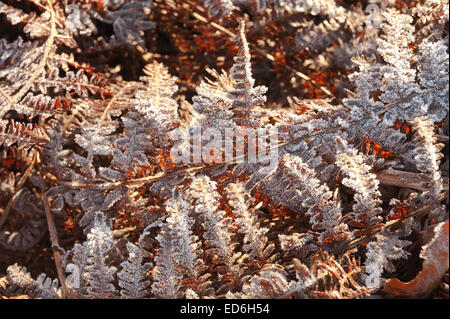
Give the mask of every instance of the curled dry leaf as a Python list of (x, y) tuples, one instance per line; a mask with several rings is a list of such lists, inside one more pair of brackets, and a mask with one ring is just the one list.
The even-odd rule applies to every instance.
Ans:
[(443, 276), (449, 267), (449, 222), (447, 221), (428, 228), (425, 232), (425, 238), (429, 240), (422, 248), (420, 256), (424, 260), (422, 269), (413, 280), (407, 282), (403, 282), (395, 278), (388, 280), (384, 288), (384, 292), (389, 295), (395, 297), (415, 298), (427, 296), (440, 282)]

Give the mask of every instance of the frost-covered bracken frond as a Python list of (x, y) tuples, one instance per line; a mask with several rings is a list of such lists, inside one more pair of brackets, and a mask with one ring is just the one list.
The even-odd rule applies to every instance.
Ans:
[(411, 242), (400, 238), (407, 234), (400, 231), (394, 232), (386, 231), (376, 235), (376, 240), (369, 243), (367, 245), (366, 259), (364, 263), (365, 267), (365, 272), (363, 275), (363, 279), (367, 288), (381, 288), (383, 281), (382, 275), (384, 270), (391, 272), (395, 270), (395, 268), (391, 262), (397, 260), (408, 257), (409, 253), (403, 249), (411, 244)]
[(176, 247), (171, 244), (173, 240), (170, 231), (169, 226), (165, 227), (163, 225), (161, 232), (157, 237), (160, 247), (158, 251), (159, 256), (155, 257), (156, 267), (153, 271), (153, 277), (152, 292), (155, 296), (166, 299), (176, 298), (180, 298), (180, 290), (183, 276), (178, 270), (178, 263), (177, 259), (180, 258), (176, 251)]
[(201, 83), (197, 90), (197, 94), (193, 99), (193, 109), (199, 113), (194, 124), (200, 124), (221, 129), (229, 128), (233, 128), (237, 125), (255, 125), (256, 119), (248, 120), (250, 110), (256, 106), (263, 105), (266, 100), (265, 94), (268, 88), (261, 86), (255, 86), (255, 81), (252, 74), (251, 63), (251, 58), (248, 44), (245, 33), (245, 23), (241, 21), (238, 34), (232, 39), (240, 50), (234, 58), (234, 63), (229, 73), (223, 72), (220, 75), (217, 71), (206, 70), (212, 75), (213, 79), (207, 79)]
[(52, 280), (42, 273), (38, 276), (36, 280), (32, 278), (30, 274), (25, 267), (19, 266), (17, 263), (8, 267), (7, 272), (7, 279), (8, 285), (7, 290), (17, 293), (19, 292), (23, 294), (26, 294), (35, 298), (50, 299), (56, 299), (61, 298), (61, 291), (58, 286), (58, 280)]
[(431, 215), (434, 222), (443, 220), (446, 216), (445, 212), (440, 206), (438, 198), (442, 191), (443, 186), (443, 182), (439, 166), (440, 166), (440, 161), (443, 156), (444, 155), (440, 152), (445, 145), (437, 142), (437, 138), (434, 132), (434, 126), (432, 121), (426, 118), (416, 118), (412, 125), (415, 132), (414, 138), (415, 146), (415, 157), (416, 165), (419, 171), (426, 174), (428, 190), (421, 195), (425, 198), (425, 202), (436, 204)]
[(267, 269), (263, 270), (258, 274), (252, 277), (247, 284), (244, 285), (242, 291), (244, 295), (239, 297), (241, 298), (245, 296), (245, 298), (254, 299), (279, 299), (287, 296), (291, 291), (291, 287), (290, 283), (286, 278), (286, 273), (276, 267), (275, 269)]
[[(369, 61), (362, 58), (353, 59), (360, 70), (352, 74), (350, 78), (356, 87), (355, 93), (344, 99), (343, 103), (351, 109), (351, 119), (355, 122), (350, 125), (351, 136), (355, 136), (354, 143), (358, 144), (366, 138), (379, 144), (387, 151), (402, 157), (403, 162), (400, 166), (414, 166), (414, 143), (409, 142), (406, 132), (393, 128), (400, 121), (412, 121), (419, 116), (425, 116), (435, 121), (442, 121), (448, 112), (447, 104), (448, 94), (448, 82), (442, 79), (448, 75), (448, 54), (444, 53), (449, 47), (442, 40), (435, 42), (430, 39), (421, 40), (417, 38), (415, 28), (412, 24), (412, 16), (400, 13), (392, 8), (383, 13), (387, 21), (381, 25), (383, 33), (377, 41), (379, 46), (377, 51), (384, 62)], [(427, 57), (430, 53), (433, 57), (433, 62)], [(411, 62), (417, 55), (417, 63)], [(418, 48), (414, 49), (413, 43), (417, 43)]]
[[(3, 67), (0, 71), (0, 100), (2, 107), (0, 111), (1, 117), (10, 110), (15, 109), (28, 116), (39, 115), (45, 118), (61, 113), (70, 107), (66, 93), (73, 92), (84, 98), (105, 91), (106, 82), (104, 77), (100, 77), (92, 72), (88, 72), (74, 61), (73, 57), (66, 54), (57, 52), (57, 47), (50, 38), (47, 42), (27, 42), (23, 43), (20, 39), (15, 42), (6, 45), (6, 51), (16, 47), (18, 49), (14, 55), (6, 53), (2, 62)], [(55, 93), (59, 94), (54, 98), (49, 97)], [(30, 49), (20, 51), (21, 47)]]
[(231, 101), (233, 110), (238, 113), (237, 117), (244, 116), (249, 112), (250, 108), (258, 105), (262, 105), (266, 100), (265, 94), (268, 88), (261, 86), (254, 87), (255, 81), (252, 76), (249, 48), (245, 34), (245, 23), (242, 21), (240, 25), (239, 32), (235, 38), (233, 39), (239, 48), (238, 54), (234, 59), (235, 62), (230, 71), (230, 78), (233, 82), (233, 90), (228, 94)]
[(446, 112), (446, 108), (449, 104), (449, 84), (447, 80), (449, 68), (448, 41), (447, 45), (443, 40), (433, 41), (426, 39), (419, 45), (418, 76), (421, 84), (425, 93), (424, 98), (426, 104), (429, 105), (430, 113), (432, 114), (431, 118), (437, 121), (445, 118)]
[(122, 270), (116, 274), (119, 279), (118, 284), (121, 288), (120, 294), (123, 298), (138, 299), (142, 299), (148, 295), (147, 287), (150, 285), (150, 281), (146, 279), (147, 273), (152, 267), (152, 263), (143, 263), (144, 256), (143, 255), (143, 249), (131, 243), (127, 243), (127, 247), (129, 256), (127, 261), (121, 262)]
[(379, 214), (382, 212), (382, 208), (379, 207), (382, 202), (380, 198), (381, 194), (379, 190), (379, 182), (375, 174), (371, 173), (371, 167), (365, 163), (365, 159), (363, 155), (359, 154), (357, 150), (350, 146), (337, 136), (337, 142), (341, 147), (341, 152), (337, 155), (336, 162), (344, 176), (342, 184), (350, 188), (355, 191), (353, 210), (349, 216), (352, 218), (351, 223), (360, 228), (370, 228), (376, 226), (380, 220)]
[(235, 261), (240, 257), (240, 253), (235, 253), (235, 248), (238, 244), (234, 239), (234, 235), (231, 229), (232, 218), (226, 216), (226, 212), (219, 209), (219, 204), (220, 196), (217, 191), (216, 184), (207, 176), (199, 176), (194, 179), (191, 184), (189, 190), (189, 195), (195, 206), (194, 210), (198, 214), (202, 221), (202, 225), (204, 230), (203, 237), (209, 248), (205, 249), (205, 253), (213, 255), (213, 263), (223, 269), (222, 274), (219, 274), (219, 280), (222, 281), (225, 276), (231, 276), (235, 282), (240, 278), (239, 267)]
[(344, 8), (337, 5), (335, 0), (320, 0), (316, 1), (310, 0), (273, 0), (277, 8), (291, 10), (296, 12), (309, 13), (312, 15), (325, 14), (331, 17), (337, 17), (342, 19), (343, 15)]
[[(71, 179), (81, 184), (88, 185), (92, 178), (114, 183), (135, 176), (140, 168), (148, 166), (158, 154), (161, 147), (170, 145), (169, 134), (179, 122), (178, 111), (178, 105), (173, 96), (177, 89), (174, 78), (170, 76), (166, 68), (157, 62), (146, 66), (144, 70), (145, 76), (141, 77), (142, 83), (130, 83), (121, 88), (109, 102), (101, 117), (100, 123), (93, 123), (87, 120), (85, 125), (75, 137), (75, 142), (86, 151), (84, 155), (70, 152), (69, 162), (73, 163), (74, 169), (64, 173), (70, 175)], [(143, 209), (137, 206), (145, 199), (127, 196), (129, 189), (136, 189), (132, 186), (126, 187), (120, 184), (110, 189), (101, 189), (88, 186), (80, 190), (73, 195), (73, 202), (82, 206), (86, 213), (79, 223), (88, 230), (92, 226), (95, 211), (102, 211), (106, 212), (115, 205), (126, 205), (130, 209), (140, 213)], [(111, 156), (110, 167), (94, 167), (93, 163), (98, 157)], [(120, 124), (109, 118), (126, 110), (126, 113), (122, 118)], [(117, 130), (119, 125), (123, 127), (123, 134), (118, 137), (112, 138), (113, 133)], [(159, 137), (151, 140), (150, 135)], [(66, 196), (70, 190), (66, 189)], [(58, 164), (53, 168), (58, 169)]]
[(29, 37), (35, 38), (44, 37), (50, 35), (50, 30), (51, 18), (49, 13), (43, 14), (37, 18), (34, 17), (34, 13), (29, 14), (18, 8), (9, 5), (3, 2), (0, 2), (0, 13), (4, 14), (8, 20), (13, 26), (25, 20), (29, 20), (33, 22), (26, 25), (23, 31), (31, 36)]
[(3, 123), (2, 127), (0, 127), (0, 145), (5, 147), (9, 147), (16, 144), (19, 148), (27, 150), (35, 146), (43, 146), (48, 142), (48, 138), (45, 133), (39, 128), (30, 124), (17, 123), (12, 120), (8, 123)]
[(155, 259), (156, 263), (156, 268), (153, 276), (155, 281), (152, 286), (152, 292), (157, 296), (163, 298), (179, 298), (183, 284), (191, 287), (195, 294), (200, 295), (207, 292), (207, 289), (210, 284), (207, 280), (210, 275), (202, 273), (206, 270), (204, 263), (201, 258), (203, 253), (202, 248), (197, 236), (192, 233), (192, 228), (195, 221), (190, 215), (190, 205), (178, 192), (173, 198), (166, 203), (166, 210), (169, 215), (161, 228), (160, 234), (156, 237), (161, 247), (157, 249), (158, 255)]
[(373, 98), (373, 94), (378, 88), (381, 83), (382, 74), (381, 73), (380, 66), (376, 64), (372, 64), (360, 57), (358, 58), (354, 58), (353, 61), (359, 70), (350, 75), (350, 78), (354, 83), (356, 87), (355, 94), (343, 100), (344, 104), (348, 106), (351, 110), (351, 114), (352, 118), (357, 119), (366, 116), (380, 108), (383, 104)]
[[(342, 212), (332, 193), (327, 186), (323, 184), (315, 177), (315, 173), (303, 162), (301, 158), (286, 154), (283, 158), (279, 170), (273, 176), (269, 176), (266, 186), (273, 194), (277, 194), (278, 199), (281, 203), (301, 209), (302, 208), (306, 209), (306, 215), (310, 217), (310, 222), (313, 233), (319, 234), (315, 240), (319, 244), (324, 244), (330, 241), (338, 241), (346, 238), (348, 234), (346, 225), (341, 222), (342, 216)], [(292, 183), (291, 185), (286, 185), (285, 182)]]
[(412, 9), (413, 15), (418, 18), (417, 24), (420, 28), (419, 32), (418, 32), (420, 36), (425, 38), (429, 36), (441, 36), (445, 31), (445, 26), (449, 19), (449, 0), (425, 0)]
[[(421, 60), (418, 64), (418, 71), (411, 62), (414, 52), (410, 45), (416, 40), (411, 16), (399, 13), (389, 8), (384, 14), (386, 21), (383, 25), (383, 33), (377, 41), (379, 46), (377, 51), (384, 60), (384, 64), (368, 64), (363, 61), (357, 61), (361, 71), (351, 76), (358, 89), (358, 98), (344, 100), (345, 104), (352, 108), (354, 116), (367, 116), (375, 109), (380, 107), (380, 101), (388, 108), (383, 116), (383, 124), (387, 126), (392, 125), (395, 120), (411, 120), (420, 115), (426, 115), (436, 121), (442, 120), (445, 116), (444, 102), (447, 95), (448, 100), (448, 83), (442, 82), (442, 77), (448, 74), (448, 55), (443, 53), (443, 43), (438, 43), (434, 49), (438, 58), (437, 71), (436, 75), (431, 75), (430, 68), (431, 61), (426, 58), (427, 53), (423, 51)], [(418, 73), (428, 73), (418, 77), (422, 79), (420, 85), (415, 81)], [(379, 101), (373, 99), (376, 90), (380, 90)], [(431, 45), (426, 40), (420, 45), (424, 48)], [(370, 124), (377, 119), (373, 115)], [(367, 81), (368, 76), (373, 81)], [(426, 80), (427, 75), (430, 80)]]
[(233, 212), (236, 217), (235, 223), (239, 227), (238, 232), (244, 234), (244, 241), (243, 250), (250, 253), (250, 258), (257, 257), (255, 258), (266, 259), (275, 247), (266, 247), (267, 243), (266, 233), (270, 230), (260, 226), (257, 215), (255, 216), (254, 212), (250, 210), (250, 203), (248, 194), (246, 194), (244, 187), (242, 183), (230, 183), (226, 189), (226, 193), (229, 204), (232, 208)]
[(328, 46), (336, 42), (339, 37), (339, 33), (343, 33), (343, 31), (340, 23), (334, 19), (330, 19), (318, 25), (311, 23), (307, 26), (309, 32), (299, 33), (295, 38), (297, 46), (301, 49), (318, 50), (322, 50)]
[(231, 0), (203, 0), (202, 3), (204, 7), (208, 9), (208, 11), (209, 15), (213, 17), (217, 16), (218, 17), (222, 17), (230, 14), (235, 7), (234, 8), (233, 1)]
[(98, 30), (95, 22), (101, 22), (110, 25), (114, 32), (114, 42), (125, 44), (131, 48), (138, 46), (142, 48), (145, 47), (144, 31), (154, 28), (155, 24), (149, 20), (149, 15), (154, 5), (151, 0), (132, 0), (130, 1), (105, 1), (104, 4), (95, 6), (91, 3), (73, 3), (67, 6), (65, 10), (68, 22), (67, 27), (71, 33), (85, 37), (97, 34)]
[(214, 127), (222, 130), (226, 128), (233, 128), (236, 124), (233, 118), (234, 114), (232, 108), (232, 101), (227, 93), (233, 90), (233, 84), (228, 75), (224, 71), (221, 75), (214, 71), (209, 71), (214, 78), (214, 79), (207, 78), (201, 82), (197, 89), (197, 95), (193, 97), (193, 109), (201, 115), (197, 117), (192, 125), (200, 124), (207, 128)]
[[(380, 89), (382, 93), (379, 98), (385, 103), (401, 100), (419, 92), (419, 88), (415, 82), (416, 72), (411, 65), (411, 61), (413, 54), (412, 49), (407, 45), (415, 40), (414, 33), (414, 28), (412, 24), (412, 17), (389, 10), (384, 15), (387, 21), (383, 26), (384, 33), (378, 41), (379, 46), (378, 51), (383, 58), (387, 65), (381, 67), (380, 71), (383, 73), (383, 83)], [(392, 124), (396, 118), (405, 119), (405, 115), (413, 116), (413, 112), (426, 112), (425, 105), (421, 105), (422, 101), (413, 97), (412, 100), (404, 104), (400, 103), (385, 114), (384, 121), (387, 123)], [(397, 113), (399, 109), (403, 111), (401, 115)], [(409, 112), (404, 112), (409, 109)]]
[[(128, 113), (122, 117), (122, 124), (124, 128), (124, 136), (114, 140), (113, 158), (112, 162), (114, 169), (103, 170), (107, 179), (114, 180), (124, 179), (136, 175), (139, 168), (147, 167), (157, 161), (156, 157), (161, 155), (166, 156), (167, 150), (174, 142), (170, 137), (171, 132), (180, 125), (180, 119), (178, 113), (178, 104), (174, 97), (177, 90), (176, 79), (169, 74), (167, 69), (164, 65), (155, 62), (146, 66), (144, 70), (145, 75), (140, 78), (142, 85), (129, 83), (122, 91), (123, 99), (122, 103), (126, 105), (126, 99), (128, 95), (133, 94), (132, 103), (129, 107)], [(170, 186), (163, 183), (154, 185), (154, 192), (161, 192), (161, 188), (166, 188), (166, 193), (171, 194), (167, 190)], [(117, 201), (123, 193), (123, 188), (119, 187), (115, 189)], [(124, 200), (136, 210), (134, 203), (138, 201), (125, 197)]]
[[(74, 244), (72, 249), (66, 253), (65, 258), (63, 265), (67, 270), (67, 265), (72, 264), (76, 266), (77, 272), (70, 278), (72, 281), (71, 283), (68, 277), (68, 282), (70, 282), (71, 290), (76, 297), (81, 298), (87, 296), (87, 278), (81, 275), (85, 272), (85, 269), (87, 262), (89, 251), (87, 247), (87, 241), (82, 244), (78, 243)], [(79, 285), (76, 284), (79, 283)]]
[[(179, 123), (179, 119), (177, 111), (178, 105), (173, 96), (177, 90), (174, 77), (169, 74), (167, 68), (161, 64), (155, 63), (147, 65), (144, 69), (145, 76), (140, 77), (144, 85), (134, 84), (138, 88), (134, 93), (134, 97), (132, 100), (132, 106), (125, 117), (123, 117), (124, 136), (112, 141), (106, 140), (109, 143), (108, 148), (114, 157), (112, 163), (116, 170), (105, 168), (101, 172), (104, 177), (110, 180), (121, 180), (125, 175), (134, 173), (138, 167), (148, 165), (149, 161), (146, 151), (151, 148), (151, 155), (155, 155), (155, 147), (167, 146), (168, 140), (168, 133)], [(133, 93), (133, 84), (128, 84), (119, 94), (126, 96)], [(96, 127), (97, 134), (105, 135), (108, 126)], [(157, 137), (157, 139), (149, 139), (149, 135)], [(126, 103), (118, 99), (117, 103)], [(111, 142), (116, 146), (112, 149)]]
[(175, 125), (179, 123), (178, 111), (178, 105), (173, 96), (177, 91), (177, 86), (175, 83), (176, 78), (172, 77), (168, 72), (167, 68), (163, 64), (155, 63), (147, 65), (144, 69), (145, 76), (141, 77), (141, 81), (146, 82), (146, 88), (135, 93), (134, 108), (146, 121), (147, 131), (154, 130), (154, 134), (159, 135), (159, 140), (164, 141), (164, 136), (168, 130), (173, 129)]
[(310, 14), (314, 16), (320, 14), (325, 14), (334, 17), (338, 17), (342, 18), (343, 7), (337, 6), (335, 0), (320, 0), (316, 1), (310, 0), (259, 0), (255, 1), (243, 0), (204, 0), (203, 5), (210, 10), (208, 15), (222, 17), (230, 14), (234, 8), (233, 3), (235, 6), (242, 5), (255, 6), (258, 11), (264, 11), (269, 5), (273, 5), (275, 9), (281, 11), (279, 12), (285, 11)]
[(205, 232), (204, 237), (211, 247), (210, 253), (216, 255), (219, 260), (231, 266), (233, 263), (233, 249), (235, 245), (232, 240), (232, 234), (229, 228), (231, 218), (225, 217), (225, 212), (219, 210), (219, 202), (220, 196), (217, 191), (216, 182), (212, 181), (208, 176), (199, 176), (192, 181), (189, 191), (189, 196), (194, 200), (196, 213), (202, 216)]
[(177, 251), (177, 247), (173, 246), (172, 243), (175, 240), (172, 220), (168, 219), (167, 223), (162, 226), (161, 232), (157, 237), (160, 247), (158, 250), (158, 255), (155, 259), (156, 264), (156, 268), (153, 272), (153, 277), (154, 281), (152, 285), (152, 290), (153, 294), (161, 298), (175, 298), (179, 297), (179, 291), (181, 287), (182, 274), (178, 269), (178, 264), (181, 257)]
[(430, 188), (429, 195), (432, 201), (437, 199), (442, 189), (442, 179), (439, 168), (440, 160), (444, 155), (440, 152), (445, 145), (437, 142), (437, 138), (434, 132), (434, 126), (432, 121), (426, 118), (416, 118), (412, 125), (415, 132), (415, 144), (416, 146), (415, 151), (416, 155), (415, 158), (417, 167), (421, 172), (425, 173), (430, 180)]
[(85, 267), (82, 275), (87, 283), (87, 296), (90, 298), (110, 298), (115, 295), (116, 289), (112, 283), (114, 279), (113, 275), (117, 272), (117, 267), (106, 265), (106, 259), (109, 252), (110, 252), (113, 241), (112, 232), (109, 226), (106, 224), (104, 214), (101, 212), (96, 212), (94, 225), (87, 237), (87, 245), (84, 247), (87, 251), (87, 258)]

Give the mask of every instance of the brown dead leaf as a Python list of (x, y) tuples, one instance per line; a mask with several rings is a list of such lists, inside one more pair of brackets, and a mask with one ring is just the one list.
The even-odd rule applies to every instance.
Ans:
[(384, 292), (387, 294), (394, 297), (413, 298), (424, 297), (430, 294), (432, 290), (438, 286), (442, 278), (449, 267), (449, 222), (447, 221), (428, 228), (425, 232), (426, 243), (422, 248), (420, 256), (423, 260), (423, 264), (422, 269), (415, 278), (408, 282), (402, 282), (396, 278), (390, 279), (385, 283)]

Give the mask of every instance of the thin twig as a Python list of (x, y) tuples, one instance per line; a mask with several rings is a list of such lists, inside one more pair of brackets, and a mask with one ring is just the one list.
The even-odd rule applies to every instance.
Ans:
[[(426, 174), (422, 173), (417, 173), (401, 171), (389, 168), (376, 172), (377, 179), (384, 185), (400, 187), (404, 188), (408, 188), (421, 191), (427, 191), (430, 187), (429, 185), (430, 181)], [(449, 186), (448, 179), (442, 179), (442, 190), (447, 191), (449, 190)]]
[(66, 284), (66, 280), (62, 266), (61, 259), (61, 254), (58, 248), (59, 246), (57, 231), (55, 225), (53, 217), (51, 213), (48, 197), (43, 193), (41, 193), (42, 198), (44, 205), (48, 227), (51, 241), (52, 245), (53, 254), (57, 271), (58, 277), (62, 287), (63, 291), (63, 299), (68, 298), (72, 298), (72, 295), (69, 290)]

